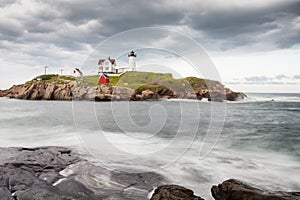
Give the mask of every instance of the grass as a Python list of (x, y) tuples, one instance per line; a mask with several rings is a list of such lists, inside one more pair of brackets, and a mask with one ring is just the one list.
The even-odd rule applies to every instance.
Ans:
[[(178, 91), (191, 92), (196, 91), (210, 87), (224, 87), (221, 83), (217, 81), (205, 79), (194, 77), (188, 77), (180, 79), (174, 79), (171, 74), (165, 73), (143, 72), (131, 71), (123, 74), (119, 76), (110, 76), (110, 81), (109, 86), (119, 86), (126, 87), (134, 89), (138, 91), (142, 91), (148, 89), (154, 91), (164, 90), (168, 88), (174, 91)], [(58, 84), (63, 84), (67, 81), (72, 81), (77, 79), (71, 76), (61, 76), (57, 74), (47, 74), (38, 76), (32, 80), (25, 83), (30, 85), (37, 81), (54, 82)], [(94, 86), (97, 86), (99, 83), (99, 75), (92, 75), (88, 76), (83, 76), (82, 78), (84, 82)]]
[(37, 81), (51, 82), (55, 82), (59, 84), (64, 84), (66, 80), (67, 81), (71, 81), (75, 80), (75, 78), (71, 76), (61, 76), (57, 74), (49, 74), (45, 75), (40, 75), (36, 77), (30, 81), (29, 81), (25, 83), (30, 85)]
[[(186, 91), (189, 85), (191, 90), (195, 90), (204, 89), (210, 87), (218, 86), (222, 86), (221, 82), (211, 80), (194, 77), (188, 77), (180, 79), (174, 79), (171, 74), (165, 73), (143, 72), (131, 71), (123, 74), (119, 76), (110, 76), (110, 83), (106, 85), (114, 86), (114, 85), (132, 88), (133, 89), (141, 90), (143, 88), (152, 89), (150, 90), (161, 88), (161, 87), (180, 90)], [(99, 75), (92, 75), (90, 76), (84, 76), (83, 81), (90, 84), (95, 86), (98, 85)]]

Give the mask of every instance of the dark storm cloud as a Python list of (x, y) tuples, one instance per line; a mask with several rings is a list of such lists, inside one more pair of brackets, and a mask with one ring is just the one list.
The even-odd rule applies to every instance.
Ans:
[[(173, 27), (184, 27), (196, 34), (195, 38), (203, 41), (207, 40), (206, 44), (220, 50), (226, 50), (247, 45), (256, 44), (272, 44), (278, 48), (288, 48), (300, 43), (299, 19), (297, 20), (300, 14), (300, 1), (290, 1), (274, 2), (269, 5), (260, 6), (249, 4), (237, 8), (217, 1), (208, 1), (204, 7), (206, 1), (200, 2), (166, 1), (149, 1), (129, 0), (125, 2), (120, 0), (107, 1), (91, 0), (82, 1), (76, 0), (70, 1), (66, 0), (54, 1), (26, 1), (27, 4), (23, 6), (20, 1), (14, 0), (0, 0), (0, 18), (0, 39), (14, 43), (29, 44), (34, 43), (51, 44), (71, 51), (86, 48), (88, 44), (93, 47), (106, 38), (114, 34), (133, 28), (153, 26), (160, 27), (164, 26)], [(271, 32), (268, 36), (263, 36), (263, 34)], [(22, 6), (11, 8), (16, 4)], [(2, 16), (4, 12), (6, 15)]]
[(19, 3), (21, 1), (19, 0), (0, 0), (0, 7), (5, 7), (11, 5), (15, 3)]
[[(253, 43), (264, 43), (264, 40), (270, 40), (280, 48), (287, 48), (300, 42), (298, 34), (294, 33), (300, 30), (292, 30), (296, 25), (290, 23), (300, 15), (300, 1), (296, 2), (284, 2), (263, 7), (246, 7), (238, 9), (217, 9), (210, 12), (206, 12), (203, 14), (194, 13), (187, 18), (189, 18), (190, 26), (197, 30), (204, 32), (208, 38), (212, 38), (218, 40), (226, 40), (229, 47), (241, 46)], [(265, 38), (259, 38), (259, 36), (270, 31), (276, 31), (277, 32)]]
[[(146, 4), (144, 1), (130, 0), (125, 3), (122, 0), (98, 2), (100, 1), (88, 0), (90, 1), (64, 1), (56, 3), (48, 3), (50, 7), (58, 10), (61, 14), (64, 20), (75, 25), (83, 24), (91, 20), (96, 20), (102, 25), (92, 31), (96, 34), (90, 39), (99, 39), (95, 35), (107, 37), (116, 33), (133, 28), (152, 26), (177, 26), (184, 25), (199, 32), (204, 33), (204, 38), (223, 41), (220, 50), (224, 50), (255, 43), (264, 43), (264, 40), (269, 40), (279, 48), (287, 48), (300, 42), (297, 30), (292, 29), (298, 24), (290, 24), (299, 14), (300, 1), (293, 2), (285, 1), (278, 3), (271, 3), (267, 6), (245, 6), (239, 9), (232, 7), (220, 8), (212, 2), (207, 8), (201, 6), (201, 3), (195, 3), (195, 9), (193, 4), (187, 5), (182, 5), (165, 1), (148, 1)], [(257, 36), (276, 29), (277, 32), (265, 38), (257, 38)]]
[(148, 1), (148, 2), (136, 0), (129, 0), (125, 2), (120, 0), (106, 1), (101, 2), (93, 0), (88, 1), (56, 2), (49, 2), (49, 4), (59, 10), (64, 16), (67, 21), (76, 25), (84, 23), (91, 20), (98, 20), (102, 25), (98, 33), (107, 36), (123, 31), (134, 28), (151, 26), (164, 25), (178, 25), (185, 16), (185, 13), (178, 8), (166, 5), (166, 2), (160, 1)]

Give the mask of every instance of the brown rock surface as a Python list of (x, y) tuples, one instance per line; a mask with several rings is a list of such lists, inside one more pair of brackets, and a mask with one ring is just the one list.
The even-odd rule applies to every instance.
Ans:
[(161, 186), (160, 186), (156, 189), (155, 190), (150, 200), (203, 200), (201, 197), (195, 196), (193, 191), (189, 189), (185, 188), (181, 186), (175, 185), (163, 185)]
[(89, 85), (85, 83), (74, 81), (63, 81), (61, 82), (33, 81), (20, 85), (14, 85), (9, 89), (0, 91), (0, 97), (5, 97), (30, 100), (78, 100), (101, 101), (106, 101), (117, 100), (115, 101), (134, 100), (140, 101), (147, 100), (155, 100), (163, 98), (173, 98), (196, 99), (201, 100), (202, 98), (206, 98), (210, 101), (224, 101), (222, 100), (235, 101), (243, 99), (247, 96), (246, 95), (238, 92), (234, 92), (227, 88), (224, 90), (217, 90), (209, 91), (208, 89), (196, 91), (197, 92), (191, 91), (188, 92), (184, 91), (173, 91), (170, 89), (165, 87), (153, 86), (135, 90), (127, 87), (101, 85), (95, 86)]
[(218, 185), (218, 186), (214, 185), (211, 189), (212, 196), (217, 200), (299, 200), (300, 198), (300, 192), (280, 192), (282, 191), (272, 192), (268, 191), (259, 189), (255, 187), (240, 181), (233, 179), (229, 179)]

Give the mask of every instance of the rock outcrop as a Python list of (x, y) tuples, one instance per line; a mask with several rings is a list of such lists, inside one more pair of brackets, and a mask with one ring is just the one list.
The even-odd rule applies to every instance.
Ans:
[[(35, 148), (0, 148), (0, 200), (39, 200), (43, 199), (56, 200), (94, 200), (98, 199), (105, 200), (137, 200), (147, 200), (150, 192), (157, 187), (152, 195), (151, 200), (204, 200), (200, 197), (195, 195), (192, 190), (176, 185), (161, 185), (167, 182), (165, 178), (157, 173), (151, 172), (130, 173), (119, 171), (113, 171), (94, 165), (87, 160), (82, 158), (83, 154), (78, 154), (67, 148), (61, 147), (39, 147)], [(218, 185), (211, 188), (211, 192), (214, 199), (219, 200), (295, 200), (300, 199), (300, 192), (271, 192), (263, 190), (237, 180), (229, 179)]]
[(110, 86), (104, 85), (92, 86), (85, 83), (73, 81), (56, 82), (38, 81), (13, 86), (9, 89), (0, 91), (0, 97), (6, 97), (19, 99), (34, 100), (78, 100), (101, 101), (118, 101), (131, 100), (135, 101), (152, 100), (157, 100), (163, 98), (168, 99), (172, 98), (195, 99), (202, 100), (200, 99), (206, 98), (210, 101), (222, 101), (224, 100), (235, 101), (243, 99), (247, 96), (242, 93), (234, 92), (228, 89), (224, 91), (215, 90), (211, 91), (205, 90), (204, 91), (200, 90), (195, 92), (181, 92), (173, 91), (167, 88), (147, 88), (135, 90), (130, 88), (117, 86)]
[(87, 84), (81, 83), (74, 81), (69, 81), (62, 83), (38, 81), (28, 84), (14, 85), (9, 89), (0, 91), (0, 97), (6, 97), (19, 99), (32, 100), (85, 100), (100, 101), (123, 100), (129, 100), (134, 99), (135, 91), (134, 89), (124, 87), (112, 86), (101, 85), (97, 86), (92, 86)]
[(152, 172), (138, 173), (131, 174), (131, 173), (113, 171), (97, 166), (82, 158), (79, 154), (74, 152), (69, 149), (62, 147), (39, 147), (35, 148), (0, 148), (0, 200), (40, 200), (44, 199), (51, 200), (108, 200), (112, 199), (117, 200), (133, 200), (137, 199), (142, 200), (148, 200), (147, 196), (154, 186), (161, 185), (164, 180), (162, 176)]
[(201, 197), (195, 196), (193, 191), (189, 189), (185, 188), (181, 186), (175, 185), (162, 185), (155, 189), (154, 193), (151, 198), (150, 200), (203, 200)]
[(83, 160), (72, 154), (70, 150), (60, 147), (43, 147), (39, 148), (1, 148), (0, 167), (0, 193), (1, 199), (30, 199), (34, 200), (47, 199), (55, 200), (66, 199), (97, 199), (93, 192), (85, 187), (83, 184), (73, 179), (66, 180), (54, 185), (54, 183), (64, 177), (58, 173), (68, 166), (81, 160)]
[(253, 200), (299, 200), (300, 198), (300, 192), (281, 192), (283, 191), (272, 192), (264, 190), (262, 190), (250, 185), (234, 179), (230, 179), (225, 181), (217, 186), (213, 186), (211, 189), (212, 196), (213, 196), (215, 200)]

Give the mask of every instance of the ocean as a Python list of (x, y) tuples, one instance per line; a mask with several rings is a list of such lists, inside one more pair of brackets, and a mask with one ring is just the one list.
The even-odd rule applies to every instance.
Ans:
[(30, 101), (0, 98), (0, 146), (4, 147), (35, 146), (66, 146), (88, 152), (86, 156), (94, 162), (111, 169), (127, 170), (133, 173), (140, 171), (154, 171), (163, 175), (167, 178), (169, 183), (178, 184), (191, 189), (198, 195), (206, 199), (211, 199), (210, 187), (230, 178), (234, 178), (249, 182), (271, 190), (300, 191), (300, 94), (263, 94), (249, 93), (247, 99), (237, 102), (210, 102), (178, 99), (172, 100), (133, 102), (104, 102)]

